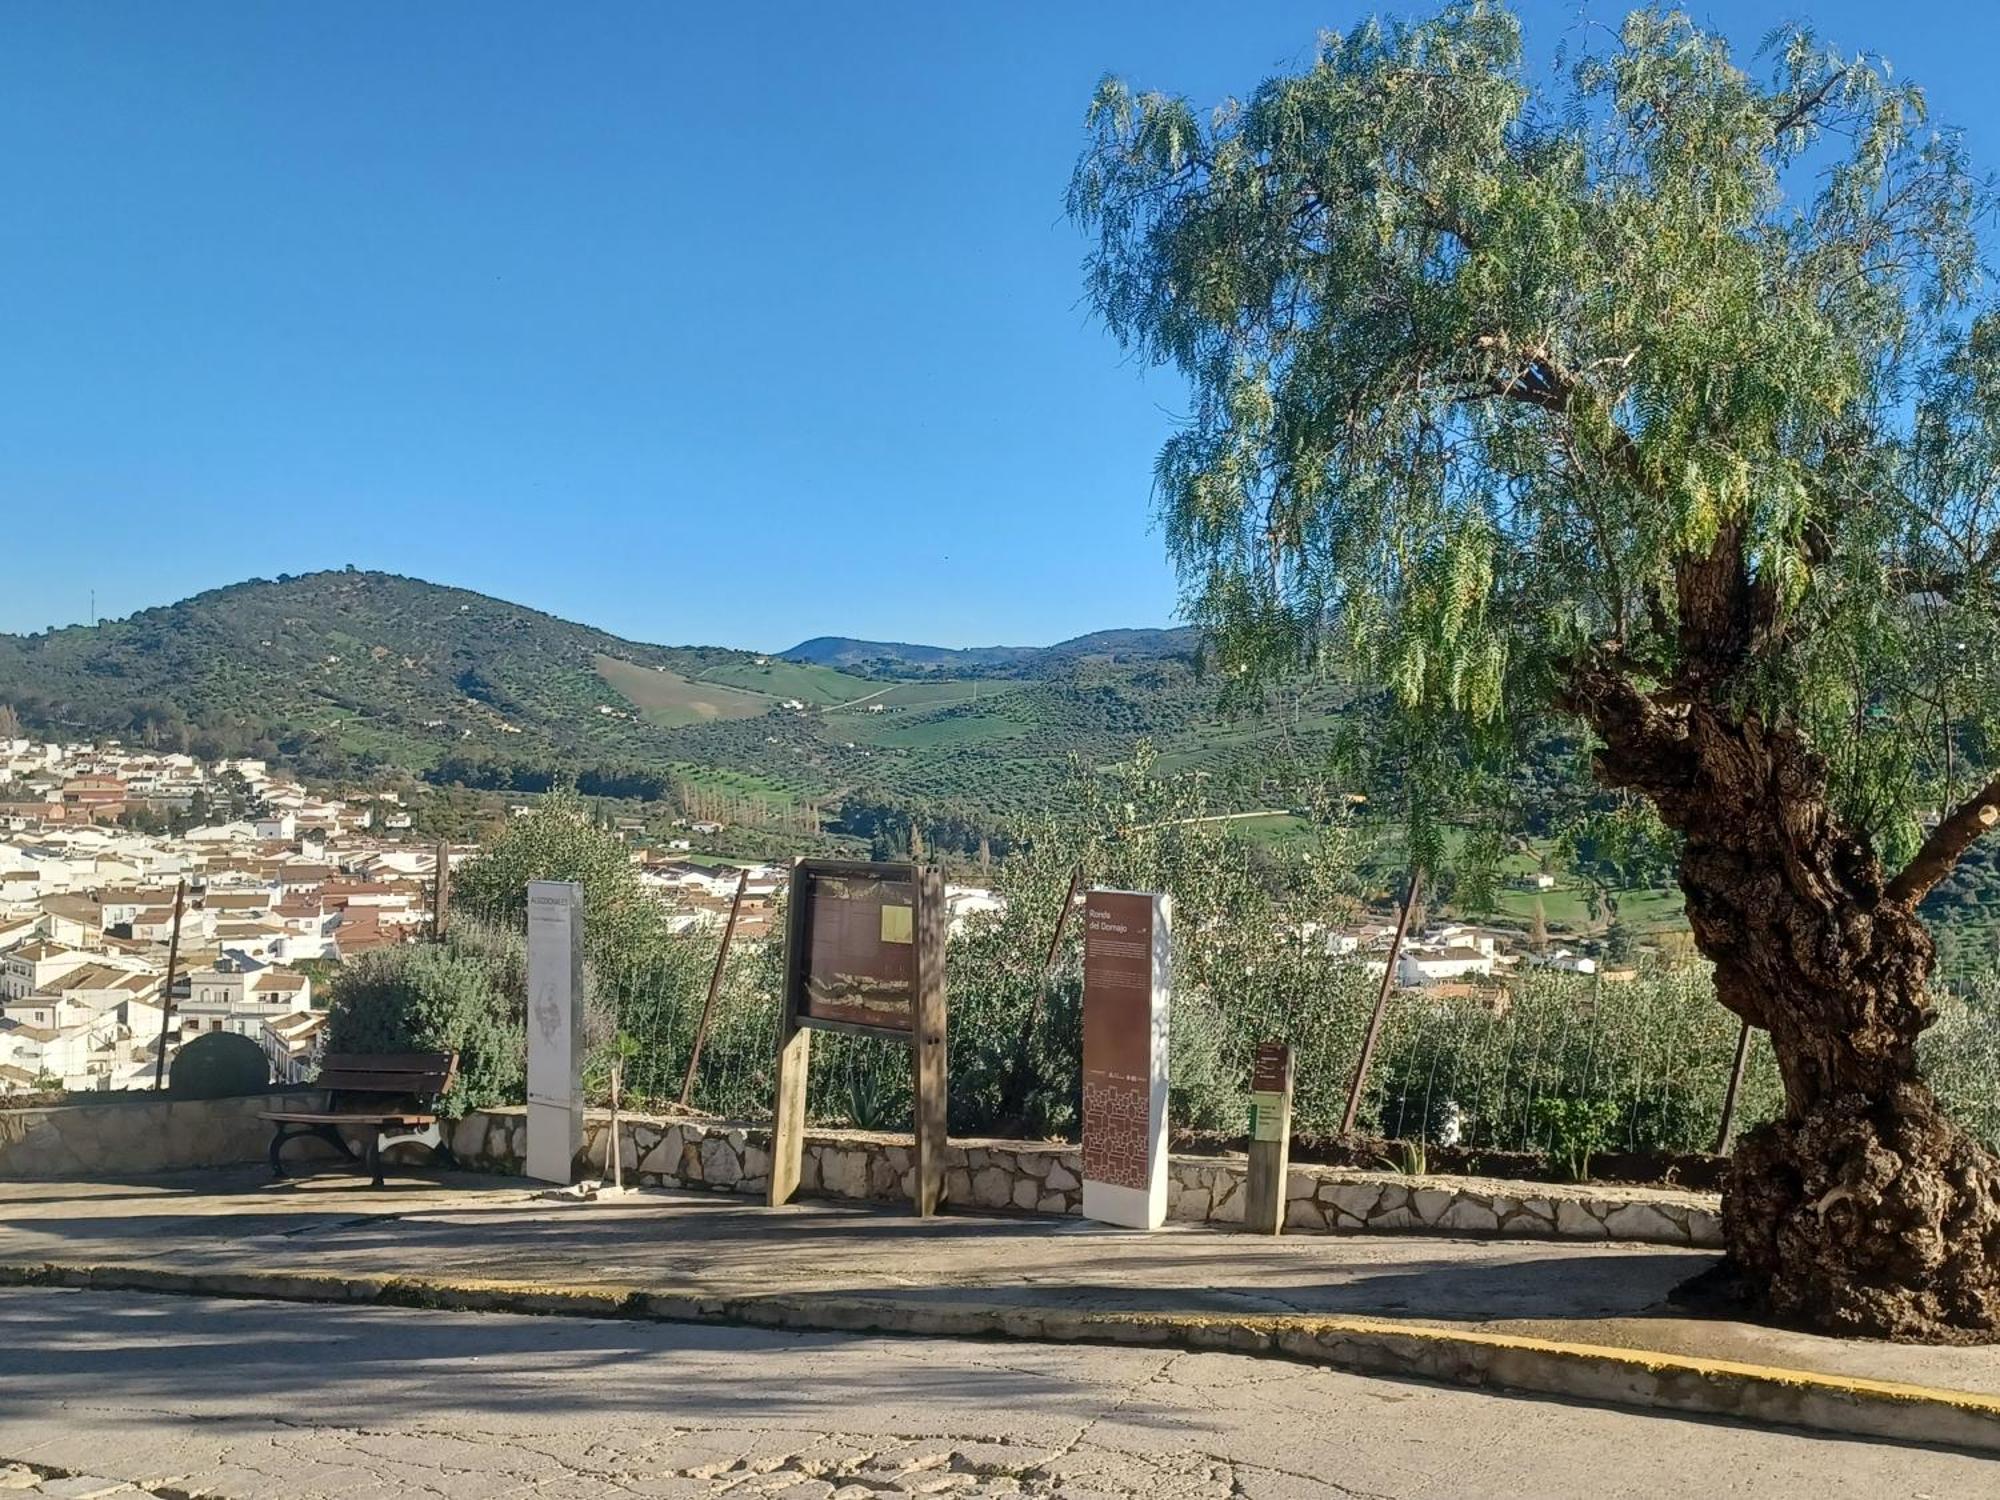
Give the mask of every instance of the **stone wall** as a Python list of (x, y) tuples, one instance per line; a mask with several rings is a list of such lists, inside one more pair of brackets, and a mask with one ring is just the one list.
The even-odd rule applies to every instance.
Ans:
[[(165, 1093), (136, 1092), (106, 1097), (103, 1102), (69, 1103), (17, 1109), (0, 1107), (0, 1177), (37, 1179), (119, 1175), (221, 1166), (264, 1159), (273, 1128), (257, 1117), (262, 1111), (280, 1108), (319, 1108), (318, 1090), (290, 1090), (214, 1100), (181, 1099)], [(332, 1149), (314, 1141), (305, 1146), (287, 1146), (288, 1156), (318, 1151), (332, 1158)]]
[[(1477, 1236), (1607, 1239), (1716, 1248), (1720, 1243), (1716, 1197), (1703, 1193), (1590, 1185), (1572, 1186), (1456, 1177), (1385, 1174), (1297, 1165), (1289, 1172), (1286, 1225), (1292, 1231), (1449, 1233)], [(760, 1194), (769, 1182), (768, 1134), (764, 1129), (722, 1122), (626, 1116), (621, 1122), (621, 1156), (627, 1183)], [(947, 1149), (943, 1199), (951, 1206), (1070, 1215), (1081, 1212), (1081, 1158), (1076, 1146), (1060, 1143), (960, 1139)], [(810, 1131), (802, 1153), (801, 1196), (886, 1202), (909, 1201), (915, 1150), (907, 1137), (848, 1131)], [(1172, 1220), (1225, 1225), (1242, 1223), (1245, 1167), (1242, 1157), (1175, 1156), (1170, 1161), (1169, 1216)], [(480, 1111), (457, 1123), (451, 1143), (462, 1165), (518, 1175), (525, 1159), (525, 1111)], [(607, 1116), (589, 1116), (578, 1176), (604, 1175)]]

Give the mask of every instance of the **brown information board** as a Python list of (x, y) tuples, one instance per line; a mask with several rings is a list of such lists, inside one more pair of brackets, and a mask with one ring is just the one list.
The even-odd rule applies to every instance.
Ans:
[(1284, 1091), (1288, 1084), (1291, 1064), (1289, 1047), (1283, 1043), (1265, 1042), (1258, 1045), (1254, 1051), (1251, 1089), (1255, 1093), (1276, 1093)]
[(919, 1216), (935, 1212), (942, 1198), (947, 1129), (947, 1018), (944, 964), (946, 913), (942, 870), (913, 864), (800, 859), (793, 863), (787, 909), (784, 1000), (777, 1040), (767, 1204), (788, 1203), (801, 1179), (812, 1031), (831, 1030), (881, 1038), (908, 1048), (911, 1055), (916, 1158), (911, 1191)]
[(1084, 1175), (1087, 1179), (1141, 1191), (1149, 1189), (1149, 1119), (1153, 1037), (1153, 897), (1146, 894), (1093, 890), (1087, 894), (1084, 953), (1083, 1132)]
[(803, 900), (803, 970), (796, 975), (796, 1014), (802, 1023), (827, 1022), (904, 1035), (912, 1031), (917, 977), (916, 874), (910, 865), (808, 865), (800, 868), (794, 899)]

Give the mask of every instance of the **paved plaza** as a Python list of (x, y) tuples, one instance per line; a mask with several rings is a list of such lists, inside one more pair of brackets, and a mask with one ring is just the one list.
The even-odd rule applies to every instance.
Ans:
[(905, 1496), (1151, 1497), (1155, 1500), (1477, 1500), (1481, 1497), (1643, 1497), (1671, 1493), (1905, 1500), (1992, 1496), (2000, 1464), (1982, 1458), (1368, 1378), (1230, 1354), (780, 1332), (681, 1325), (20, 1289), (0, 1291), (0, 1480), (75, 1499), (132, 1483), (122, 1494), (245, 1500), (567, 1500), (576, 1497), (898, 1500)]
[(950, 1214), (923, 1222), (895, 1209), (809, 1201), (772, 1212), (734, 1195), (650, 1190), (587, 1204), (552, 1202), (522, 1181), (469, 1174), (373, 1188), (344, 1172), (274, 1183), (261, 1168), (245, 1167), (121, 1181), (0, 1182), (0, 1265), (123, 1265), (186, 1272), (274, 1271), (480, 1279), (519, 1285), (636, 1287), (724, 1299), (821, 1294), (910, 1307), (988, 1306), (1139, 1313), (1357, 1315), (1427, 1326), (1524, 1335), (2000, 1395), (2000, 1348), (1945, 1349), (1849, 1342), (1681, 1313), (1666, 1302), (1671, 1289), (1716, 1261), (1710, 1253), (1647, 1245), (1449, 1238), (1426, 1235), (1292, 1235), (1274, 1239), (1189, 1227), (1142, 1234), (1071, 1220)]

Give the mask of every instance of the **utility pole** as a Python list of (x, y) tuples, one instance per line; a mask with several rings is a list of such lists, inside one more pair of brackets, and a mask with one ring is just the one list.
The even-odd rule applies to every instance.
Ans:
[(155, 1090), (164, 1089), (168, 1038), (172, 1009), (172, 993), (176, 975), (185, 897), (186, 880), (183, 876), (177, 883), (167, 968), (161, 992), (162, 1020), (156, 1064)]

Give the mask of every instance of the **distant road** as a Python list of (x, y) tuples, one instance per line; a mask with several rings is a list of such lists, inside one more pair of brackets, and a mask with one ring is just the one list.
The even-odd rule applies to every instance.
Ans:
[(1257, 819), (1271, 817), (1293, 816), (1290, 808), (1278, 809), (1266, 809), (1229, 813), (1204, 815), (1135, 826), (1130, 832), (1150, 831), (1159, 828)]
[[(1176, 1500), (1451, 1500), (1728, 1494), (1765, 1497), (1992, 1497), (1999, 1468), (1983, 1459), (1357, 1377), (1289, 1363), (1216, 1353), (782, 1333), (728, 1328), (32, 1290), (0, 1291), (0, 1492), (15, 1494), (13, 1462), (138, 1483), (143, 1493), (239, 1500), (311, 1500), (371, 1496), (800, 1500), (1058, 1496)], [(41, 1492), (78, 1496), (92, 1487), (63, 1478)]]
[(844, 703), (827, 706), (826, 712), (835, 712), (861, 705), (892, 691), (894, 687), (901, 685), (892, 683), (870, 693)]

